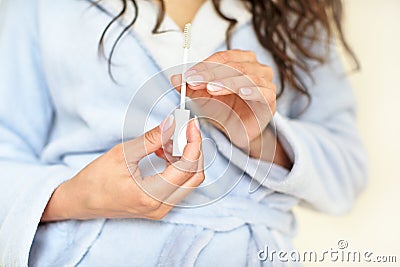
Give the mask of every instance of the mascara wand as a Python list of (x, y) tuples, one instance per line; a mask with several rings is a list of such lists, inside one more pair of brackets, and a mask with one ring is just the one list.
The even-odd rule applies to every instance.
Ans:
[(175, 125), (175, 130), (173, 138), (173, 151), (172, 156), (182, 156), (183, 150), (187, 143), (186, 132), (187, 124), (189, 120), (190, 114), (190, 110), (185, 110), (186, 92), (186, 79), (185, 74), (187, 70), (187, 64), (190, 46), (191, 40), (191, 24), (189, 23), (185, 25), (184, 30), (183, 58), (182, 77), (181, 92), (179, 109), (176, 109), (174, 113), (175, 117), (176, 127)]
[(184, 25), (184, 35), (183, 56), (182, 75), (181, 94), (180, 105), (180, 109), (184, 110), (185, 109), (186, 89), (186, 78), (184, 74), (186, 73), (187, 69), (187, 65), (189, 53), (189, 51), (191, 43), (191, 25), (192, 24), (188, 23)]

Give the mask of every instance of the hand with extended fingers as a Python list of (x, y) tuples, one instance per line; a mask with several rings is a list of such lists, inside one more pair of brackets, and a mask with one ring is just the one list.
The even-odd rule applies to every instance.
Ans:
[[(232, 143), (241, 148), (248, 148), (249, 143), (259, 137), (271, 120), (276, 108), (276, 87), (273, 81), (273, 71), (271, 67), (259, 63), (254, 53), (249, 51), (233, 50), (218, 52), (201, 62), (190, 68), (185, 74), (188, 86), (187, 92), (187, 96), (192, 99), (198, 109), (196, 112), (199, 116), (210, 118), (212, 123), (226, 134), (230, 139)], [(172, 75), (171, 80), (174, 87), (180, 91), (181, 75)]]

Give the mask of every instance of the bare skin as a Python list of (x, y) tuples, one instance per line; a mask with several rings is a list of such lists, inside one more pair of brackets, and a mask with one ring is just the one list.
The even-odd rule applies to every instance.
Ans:
[(166, 0), (165, 2), (166, 14), (183, 30), (185, 24), (191, 22), (194, 18), (197, 12), (202, 5), (205, 1), (206, 0), (192, 0), (188, 1), (176, 0)]

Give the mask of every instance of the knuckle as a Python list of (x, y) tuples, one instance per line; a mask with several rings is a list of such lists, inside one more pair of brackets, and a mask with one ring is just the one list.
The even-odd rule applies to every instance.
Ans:
[(200, 72), (205, 70), (209, 68), (208, 67), (206, 63), (207, 62), (201, 62), (197, 64), (193, 67), (192, 68), (192, 69), (197, 71)]
[(203, 183), (205, 179), (205, 175), (203, 171), (202, 172), (201, 174), (200, 174), (198, 179), (199, 183), (199, 184)]
[(201, 184), (205, 181), (205, 176), (203, 171), (198, 173), (193, 177), (194, 181), (194, 185), (196, 186), (199, 186)]
[(257, 59), (256, 58), (256, 54), (252, 51), (244, 51), (244, 52), (248, 58), (252, 59), (253, 60)]
[(123, 151), (123, 145), (124, 144), (120, 143), (111, 148), (111, 150), (109, 152), (113, 154), (121, 154)]
[(159, 138), (158, 134), (154, 131), (149, 131), (144, 134), (144, 136), (145, 140), (151, 145), (156, 145), (158, 142), (158, 138)]
[(125, 162), (124, 154), (124, 150), (123, 145), (124, 144), (120, 143), (111, 148), (107, 153), (108, 156), (117, 163), (124, 162)]
[(180, 163), (181, 163), (179, 167), (178, 167), (181, 172), (182, 177), (188, 178), (194, 175), (195, 172), (196, 174), (197, 168), (197, 164), (195, 160), (192, 160), (183, 158)]
[(263, 83), (263, 79), (260, 77), (256, 75), (252, 75), (248, 76), (248, 77), (255, 86), (256, 87), (261, 86)]
[(270, 83), (272, 84), (268, 87), (276, 94), (277, 90), (277, 87), (275, 83)]
[(274, 71), (272, 67), (265, 65), (263, 65), (264, 72), (268, 75), (271, 80), (274, 78)]
[(269, 98), (268, 96), (269, 103), (276, 103), (276, 94), (275, 93), (272, 93), (268, 94)]
[(205, 71), (204, 71), (200, 74), (204, 74), (202, 76), (208, 81), (214, 81), (216, 76), (215, 77), (215, 73), (212, 71), (207, 70)]
[(225, 63), (229, 61), (230, 55), (231, 52), (229, 51), (220, 51), (222, 52), (217, 52), (214, 54), (217, 61), (218, 62)]
[(246, 66), (244, 64), (238, 63), (234, 63), (230, 65), (230, 66), (236, 70), (241, 74), (245, 74), (247, 70)]
[(273, 103), (270, 103), (270, 107), (272, 114), (275, 114), (276, 110), (276, 101), (273, 101)]
[(139, 204), (143, 210), (152, 211), (158, 209), (161, 204), (158, 200), (156, 200), (149, 196), (144, 193), (139, 199)]
[(274, 94), (268, 94), (267, 99), (269, 107), (273, 113), (275, 112), (276, 108), (276, 95)]
[(189, 166), (188, 171), (190, 173), (192, 174), (190, 175), (194, 175), (199, 172), (199, 161), (200, 160), (196, 159), (194, 160), (193, 160)]

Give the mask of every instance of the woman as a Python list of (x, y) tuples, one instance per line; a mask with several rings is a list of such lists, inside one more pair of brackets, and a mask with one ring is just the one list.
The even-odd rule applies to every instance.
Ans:
[[(291, 209), (299, 204), (324, 212), (336, 214), (348, 211), (366, 181), (365, 155), (355, 126), (355, 106), (353, 96), (334, 46), (332, 32), (337, 32), (348, 53), (352, 54), (341, 32), (341, 1), (292, 0), (203, 1), (92, 1), (3, 0), (0, 11), (0, 164), (2, 172), (0, 183), (0, 266), (88, 266), (226, 266), (282, 265), (281, 261), (259, 261), (258, 252), (266, 246), (272, 250), (291, 250), (295, 225)], [(187, 72), (188, 96), (197, 101), (195, 113), (208, 120), (191, 120), (187, 128), (188, 143), (182, 158), (171, 158), (170, 140), (175, 118), (167, 116), (179, 99), (177, 92), (165, 96), (165, 108), (146, 115), (154, 103), (152, 93), (161, 95), (171, 86), (161, 76), (170, 75), (172, 85), (179, 91), (181, 79), (178, 68), (170, 68), (180, 64), (183, 25), (192, 20), (192, 60), (198, 62)], [(212, 150), (199, 149), (206, 138), (216, 143), (215, 155), (207, 168), (203, 167)], [(147, 80), (161, 70), (170, 70), (152, 78), (149, 87)], [(123, 145), (120, 133), (125, 124)], [(228, 108), (222, 111), (215, 103)]]

